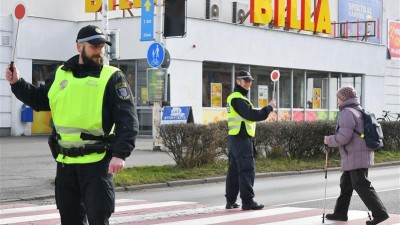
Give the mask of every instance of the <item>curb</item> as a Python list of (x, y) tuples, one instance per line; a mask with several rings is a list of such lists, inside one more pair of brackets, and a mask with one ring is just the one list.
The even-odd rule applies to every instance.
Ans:
[[(123, 187), (116, 187), (115, 190), (116, 192), (121, 191), (130, 191), (146, 189), (153, 188), (161, 188), (172, 187), (183, 186), (203, 184), (210, 183), (214, 183), (225, 182), (226, 176), (219, 176), (217, 177), (213, 177), (198, 179), (182, 180), (172, 181), (164, 183), (147, 184), (143, 184), (131, 186)], [(290, 176), (294, 175), (307, 174), (320, 173), (326, 171), (323, 169), (318, 169), (314, 170), (296, 171), (279, 172), (257, 173), (255, 177), (258, 178), (276, 177), (283, 176)], [(393, 161), (395, 162), (378, 163), (370, 168), (384, 167), (400, 165), (400, 161)], [(334, 168), (328, 168), (328, 171), (340, 171), (340, 167), (336, 167)]]
[[(115, 187), (115, 192), (126, 192), (147, 189), (163, 188), (183, 186), (213, 183), (225, 182), (226, 176), (220, 176), (216, 177), (212, 177), (199, 179), (183, 180), (172, 181), (163, 183), (145, 184), (136, 185), (123, 187)], [(280, 172), (257, 173), (255, 178), (264, 178), (271, 177), (288, 176), (306, 174), (319, 173), (324, 172), (324, 169), (319, 169), (315, 170), (296, 171)], [(52, 195), (47, 195), (16, 199), (1, 200), (0, 203), (23, 201), (43, 200), (45, 199), (54, 198), (54, 194)], [(395, 162), (378, 163), (370, 168), (381, 167), (387, 167), (391, 166), (400, 165), (400, 161), (393, 161)], [(328, 171), (340, 171), (340, 167), (336, 167), (334, 168), (328, 168)]]

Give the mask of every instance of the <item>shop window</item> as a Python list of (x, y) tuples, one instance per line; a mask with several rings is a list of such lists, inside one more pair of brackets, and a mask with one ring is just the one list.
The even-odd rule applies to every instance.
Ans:
[(329, 103), (330, 101), (329, 108), (332, 109), (338, 109), (338, 103), (336, 93), (337, 91), (340, 87), (340, 73), (331, 73), (331, 76), (329, 84), (330, 84), (330, 88), (329, 99), (330, 97)]
[(300, 108), (304, 109), (304, 87), (305, 89), (304, 80), (304, 71), (300, 70), (293, 70), (293, 108)]
[(40, 84), (44, 84), (46, 79), (56, 72), (57, 69), (61, 64), (62, 66), (62, 62), (58, 61), (49, 61), (37, 60), (33, 60), (32, 67), (32, 84), (35, 86), (39, 86)]
[(126, 76), (134, 96), (135, 103), (137, 106), (137, 111), (139, 123), (139, 131), (140, 135), (152, 135), (152, 109), (149, 102), (147, 98), (147, 76), (146, 71), (149, 66), (145, 58), (140, 60), (127, 60), (111, 61), (110, 64), (111, 65), (119, 68)]
[(226, 100), (229, 94), (232, 92), (231, 71), (232, 66), (229, 64), (206, 62), (203, 65), (203, 90), (202, 97), (203, 95), (202, 104), (203, 107), (226, 107)]
[[(135, 62), (134, 60), (130, 60), (128, 61), (110, 61), (110, 65), (116, 67), (118, 67), (124, 74), (126, 76), (133, 94), (135, 96), (136, 91), (135, 82), (135, 71), (136, 69)], [(136, 102), (136, 97), (135, 100)]]
[(341, 87), (348, 86), (353, 86), (357, 92), (357, 96), (358, 96), (361, 104), (362, 100), (362, 82), (361, 75), (355, 74), (351, 74), (343, 73), (342, 76), (341, 82)]
[(327, 109), (328, 107), (327, 103), (328, 89), (328, 74), (325, 72), (311, 71), (307, 71), (306, 78), (307, 109)]
[(270, 100), (272, 99), (273, 83), (270, 78), (271, 71), (274, 70), (271, 68), (255, 66), (251, 66), (251, 71), (252, 77), (256, 80), (254, 80), (250, 90), (250, 99), (253, 104), (255, 108), (261, 108), (267, 106)]
[(278, 82), (279, 82), (279, 107), (282, 108), (291, 108), (291, 70), (285, 69), (280, 69), (280, 78)]

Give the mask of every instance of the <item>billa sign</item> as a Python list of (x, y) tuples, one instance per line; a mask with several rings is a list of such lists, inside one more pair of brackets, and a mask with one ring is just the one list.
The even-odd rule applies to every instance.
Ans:
[[(289, 28), (329, 34), (331, 31), (331, 23), (329, 5), (329, 0), (317, 0), (317, 1), (314, 13), (314, 20), (312, 19), (311, 2), (315, 0), (274, 0), (274, 6), (272, 6), (272, 0), (250, 0), (250, 22), (260, 24), (269, 24), (273, 20), (273, 25), (277, 27), (284, 27), (285, 25)], [(301, 11), (300, 19), (298, 19), (298, 2), (300, 2)], [(286, 17), (285, 16), (285, 8), (287, 8)]]
[[(100, 12), (102, 9), (102, 0), (85, 0), (85, 12), (89, 13), (92, 12)], [(122, 10), (136, 8), (140, 8), (141, 6), (141, 0), (119, 0), (119, 9)], [(112, 11), (116, 10), (116, 0), (108, 0), (108, 11)]]

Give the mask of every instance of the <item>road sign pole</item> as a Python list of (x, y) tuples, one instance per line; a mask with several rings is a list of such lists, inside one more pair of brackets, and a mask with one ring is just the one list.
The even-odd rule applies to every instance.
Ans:
[(276, 82), (274, 82), (272, 95), (272, 99), (275, 99), (275, 86)]
[[(153, 150), (160, 150), (161, 146), (161, 139), (159, 133), (159, 128), (161, 121), (161, 116), (162, 102), (160, 101), (154, 101), (153, 106), (153, 124), (152, 128), (153, 144)], [(158, 0), (156, 3), (156, 21), (155, 38), (156, 42), (161, 43), (162, 43), (162, 3), (163, 1)]]
[[(103, 32), (107, 37), (109, 34), (108, 17), (108, 0), (102, 0), (102, 26)], [(105, 47), (105, 50), (103, 58), (103, 63), (104, 65), (108, 65), (109, 64), (108, 53), (108, 47)]]

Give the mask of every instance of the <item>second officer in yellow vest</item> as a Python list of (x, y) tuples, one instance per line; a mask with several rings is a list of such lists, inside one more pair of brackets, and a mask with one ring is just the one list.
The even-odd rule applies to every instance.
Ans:
[(226, 180), (226, 209), (238, 208), (239, 204), (236, 203), (237, 197), (240, 191), (240, 197), (242, 201), (242, 210), (257, 210), (262, 209), (264, 205), (254, 201), (255, 194), (253, 188), (255, 176), (254, 146), (253, 141), (256, 129), (256, 121), (261, 121), (266, 119), (276, 106), (276, 102), (274, 99), (270, 101), (268, 106), (259, 110), (255, 108), (247, 96), (253, 80), (254, 80), (249, 72), (245, 71), (240, 71), (237, 76), (234, 91), (228, 96), (227, 101), (228, 124), (229, 134), (228, 142), (229, 152), (229, 167)]
[[(51, 111), (54, 126), (51, 144), (58, 151), (51, 151), (57, 162), (56, 189), (56, 203), (59, 210), (62, 225), (109, 225), (109, 218), (115, 209), (115, 198), (113, 180), (113, 173), (119, 172), (124, 168), (125, 160), (131, 153), (135, 146), (135, 139), (138, 133), (138, 118), (130, 86), (124, 74), (118, 68), (103, 65), (104, 48), (105, 44), (112, 45), (97, 26), (89, 25), (82, 28), (78, 33), (76, 46), (79, 54), (66, 61), (43, 85), (36, 87), (22, 79), (15, 64), (13, 67), (14, 71), (6, 69), (6, 76), (11, 86), (12, 91), (17, 98), (37, 111)], [(114, 129), (115, 136), (109, 134)]]

